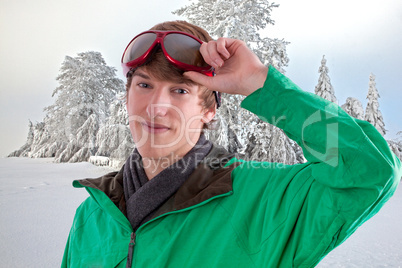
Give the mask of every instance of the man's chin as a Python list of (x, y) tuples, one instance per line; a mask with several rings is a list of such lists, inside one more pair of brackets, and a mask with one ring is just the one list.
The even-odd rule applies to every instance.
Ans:
[(154, 148), (156, 147), (150, 148), (146, 146), (144, 146), (137, 148), (137, 149), (140, 154), (142, 158), (148, 158), (155, 159), (167, 157), (172, 157), (174, 154), (172, 148), (163, 148), (163, 146), (160, 147), (162, 148)]

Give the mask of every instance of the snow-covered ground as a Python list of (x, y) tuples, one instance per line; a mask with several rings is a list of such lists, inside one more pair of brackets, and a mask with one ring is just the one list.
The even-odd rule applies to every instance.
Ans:
[[(63, 253), (65, 244), (76, 208), (87, 196), (85, 189), (75, 189), (71, 186), (72, 180), (88, 177), (97, 177), (112, 170), (107, 168), (96, 167), (88, 163), (67, 164), (69, 163), (55, 164), (50, 159), (8, 158), (1, 158), (0, 166), (0, 267), (59, 267)], [(348, 240), (332, 252), (317, 267), (402, 267), (402, 196), (402, 187), (399, 187), (395, 195), (376, 216), (367, 222)]]
[(100, 176), (109, 171), (88, 163), (78, 163), (74, 164), (64, 163), (58, 164), (52, 163), (52, 159), (8, 158), (2, 158), (0, 164), (0, 267), (60, 267), (65, 244), (72, 222), (75, 210), (78, 206), (88, 195), (84, 189), (76, 189), (72, 187), (72, 180), (88, 177)]

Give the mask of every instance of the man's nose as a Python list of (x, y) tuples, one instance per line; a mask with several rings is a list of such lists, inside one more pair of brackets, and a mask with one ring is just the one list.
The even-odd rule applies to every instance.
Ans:
[(171, 106), (170, 100), (169, 91), (165, 89), (156, 89), (158, 90), (154, 90), (153, 94), (152, 94), (150, 102), (149, 101), (147, 108), (147, 112), (148, 116), (152, 119), (158, 117), (158, 116), (162, 117), (166, 115), (168, 110)]

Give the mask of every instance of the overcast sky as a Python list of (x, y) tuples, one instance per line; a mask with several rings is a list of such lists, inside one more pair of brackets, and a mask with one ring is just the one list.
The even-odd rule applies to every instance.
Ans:
[[(44, 116), (43, 108), (53, 103), (52, 92), (57, 86), (56, 76), (66, 55), (75, 56), (80, 52), (92, 50), (101, 52), (108, 64), (117, 68), (121, 79), (120, 59), (124, 48), (134, 35), (162, 21), (184, 18), (173, 16), (171, 12), (191, 2), (184, 0), (158, 1), (148, 1), (140, 7), (134, 0), (60, 0), (56, 1), (48, 0), (0, 0), (0, 156), (4, 156), (23, 145), (26, 139), (29, 119), (34, 123), (42, 120)], [(397, 131), (402, 131), (400, 116), (402, 109), (402, 5), (400, 0), (365, 1), (349, 0), (326, 1), (318, 0), (305, 1), (295, 0), (275, 1), (281, 5), (273, 11), (272, 17), (276, 22), (275, 26), (269, 27), (266, 32), (267, 36), (282, 38), (292, 43), (287, 47), (290, 61), (286, 71), (287, 76), (305, 90), (313, 92), (319, 76), (318, 71), (322, 56), (326, 56), (329, 73), (339, 104), (343, 104), (348, 96), (359, 98), (365, 109), (369, 78), (371, 72), (376, 75), (377, 88), (381, 97), (379, 101), (386, 127), (389, 131), (385, 138), (395, 138)]]

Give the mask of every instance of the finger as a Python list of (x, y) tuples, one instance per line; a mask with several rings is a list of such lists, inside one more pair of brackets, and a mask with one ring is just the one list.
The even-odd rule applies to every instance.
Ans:
[(209, 89), (213, 89), (213, 77), (210, 77), (197, 72), (191, 71), (187, 71), (189, 72), (184, 72), (183, 75), (184, 76), (189, 79), (196, 83), (206, 87)]
[(216, 68), (222, 67), (224, 63), (224, 61), (219, 53), (218, 54), (217, 47), (217, 42), (215, 41), (210, 41), (212, 42), (208, 42), (206, 48), (208, 52), (211, 61), (211, 65)]
[(227, 44), (228, 46), (227, 39), (225, 38), (219, 38), (217, 41), (217, 49), (218, 53), (224, 57), (226, 58), (224, 59), (229, 59), (230, 55), (230, 53), (227, 49)]
[(209, 51), (207, 47), (208, 47), (208, 43), (207, 42), (203, 42), (200, 48), (200, 52), (203, 58), (206, 63), (212, 66), (212, 62), (213, 62), (209, 54)]

